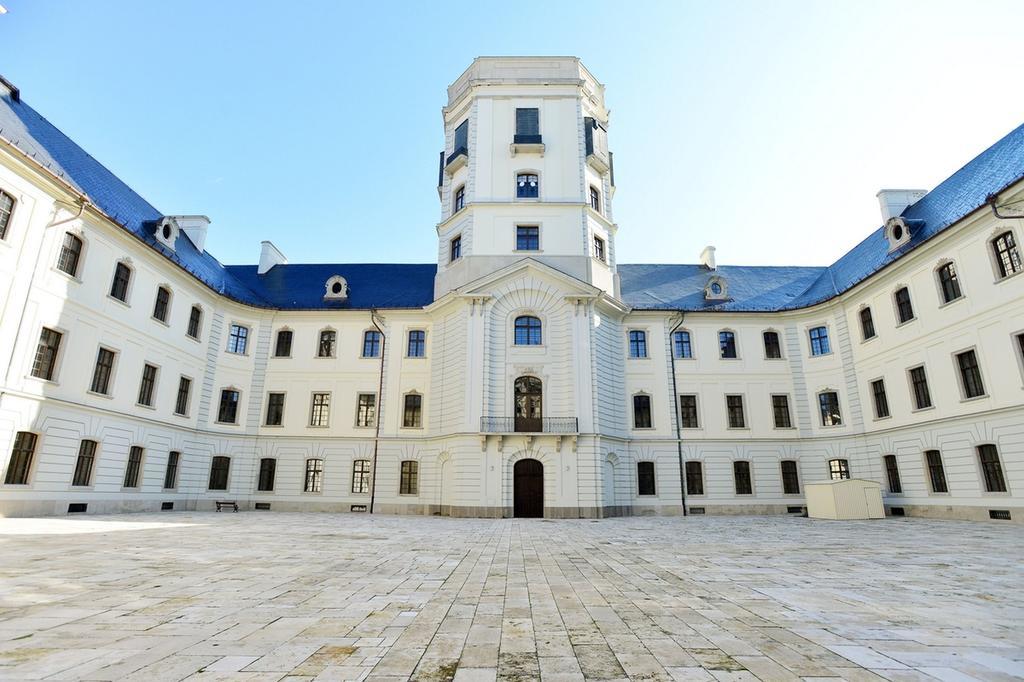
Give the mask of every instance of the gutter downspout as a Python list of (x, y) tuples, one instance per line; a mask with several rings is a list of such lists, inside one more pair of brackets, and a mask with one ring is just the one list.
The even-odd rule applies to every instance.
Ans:
[[(1000, 214), (999, 209), (996, 204), (998, 197), (994, 192), (986, 197), (986, 201), (990, 206), (993, 214), (996, 218), (1001, 220), (1024, 219), (1024, 215), (1015, 215), (1017, 216)], [(1016, 204), (1020, 202), (1012, 202)]]
[(676, 437), (677, 451), (681, 486), (680, 491), (683, 516), (687, 516), (685, 468), (681, 437), (680, 408), (678, 400), (679, 396), (677, 386), (674, 347), (674, 334), (683, 323), (684, 313), (679, 310), (679, 319), (677, 324), (670, 330), (669, 339), (670, 365), (672, 378), (673, 402), (675, 413)]
[[(26, 293), (22, 306), (16, 331), (20, 333), (27, 310), (27, 304), (32, 292), (45, 241), (45, 233), (40, 240), (39, 249), (35, 258)], [(78, 200), (79, 207), (77, 215), (58, 221), (51, 222), (44, 226), (44, 230), (71, 222), (80, 218), (83, 214), (86, 207), (92, 204), (85, 195), (79, 195)], [(3, 387), (6, 388), (9, 384), (11, 371), (16, 349), (16, 343), (11, 343), (11, 350), (5, 374)], [(0, 398), (6, 392), (0, 391)], [(26, 240), (22, 239), (22, 249)], [(19, 262), (21, 259), (21, 252), (19, 252)]]
[(376, 476), (377, 470), (380, 431), (383, 414), (383, 383), (386, 352), (386, 335), (378, 323), (377, 311), (374, 307), (371, 311), (371, 322), (381, 336), (381, 342), (380, 355), (381, 359), (379, 373), (377, 410), (371, 478), (370, 504), (369, 513), (374, 514)]

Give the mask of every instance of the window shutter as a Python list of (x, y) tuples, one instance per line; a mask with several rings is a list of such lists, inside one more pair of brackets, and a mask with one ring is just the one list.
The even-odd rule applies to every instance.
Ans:
[(516, 108), (516, 135), (539, 135), (539, 108)]

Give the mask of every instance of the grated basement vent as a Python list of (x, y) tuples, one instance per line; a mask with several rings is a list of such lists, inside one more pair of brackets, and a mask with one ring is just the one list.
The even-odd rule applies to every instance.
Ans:
[(803, 514), (803, 506), (787, 506), (787, 514)]
[(263, 502), (257, 502), (254, 506), (255, 510), (269, 511), (271, 508), (271, 503)]
[(901, 516), (899, 517), (905, 516), (905, 511), (903, 507), (890, 507), (890, 514), (893, 516)]
[(1009, 510), (997, 510), (993, 509), (989, 511), (989, 515), (990, 519), (997, 520), (1011, 520), (1011, 515)]
[(161, 510), (163, 511), (172, 510), (174, 509), (174, 502), (162, 502), (161, 506)]
[(68, 506), (68, 513), (83, 513), (87, 511), (87, 503), (70, 503)]
[(696, 515), (701, 515), (705, 514), (705, 507), (689, 507), (689, 513)]
[(355, 505), (351, 505), (350, 510), (352, 512), (367, 512), (367, 506), (363, 504), (357, 504)]

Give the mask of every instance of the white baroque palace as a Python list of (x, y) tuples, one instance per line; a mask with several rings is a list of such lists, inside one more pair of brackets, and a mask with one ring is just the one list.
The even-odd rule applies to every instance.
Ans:
[(827, 268), (718, 266), (710, 246), (693, 265), (624, 265), (616, 259), (615, 180), (603, 87), (576, 58), (560, 57), (479, 58), (449, 87), (438, 176), (437, 265), (291, 264), (267, 241), (255, 266), (224, 266), (204, 249), (209, 222), (203, 215), (168, 215), (154, 208), (22, 101), (14, 85), (0, 81), (0, 513), (8, 515), (213, 508), (216, 501), (234, 501), (242, 508), (500, 516), (593, 517), (628, 514), (798, 513), (806, 482), (848, 477), (880, 481), (890, 513), (977, 519), (1024, 518), (1024, 216), (1024, 126), (1012, 132), (931, 191), (885, 190), (879, 193), (883, 225)]

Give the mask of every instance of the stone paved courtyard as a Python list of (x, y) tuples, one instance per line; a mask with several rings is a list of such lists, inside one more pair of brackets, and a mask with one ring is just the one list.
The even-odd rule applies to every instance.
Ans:
[(0, 519), (0, 678), (71, 680), (571, 680), (1018, 679), (1024, 671), (1024, 528), (1011, 524), (895, 519), (871, 522), (836, 522), (770, 517), (627, 518), (598, 521), (488, 520), (323, 514), (247, 513), (169, 513), (49, 519)]

